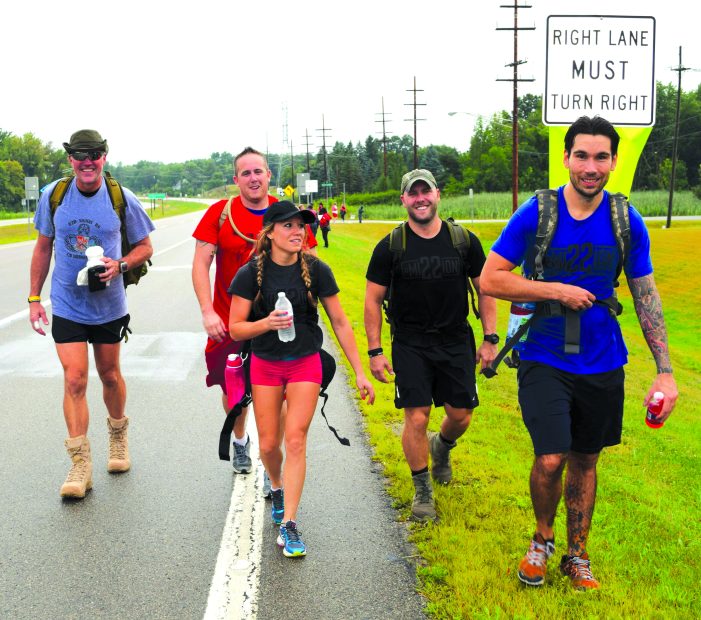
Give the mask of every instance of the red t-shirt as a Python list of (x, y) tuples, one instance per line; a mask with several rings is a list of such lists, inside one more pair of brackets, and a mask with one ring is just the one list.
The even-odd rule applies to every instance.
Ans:
[[(213, 308), (228, 326), (231, 299), (227, 291), (238, 269), (249, 261), (254, 245), (246, 241), (234, 232), (227, 218), (219, 229), (219, 220), (228, 199), (223, 199), (210, 206), (205, 213), (193, 233), (193, 238), (217, 245), (217, 252), (215, 256), (216, 268), (214, 284)], [(264, 210), (257, 212), (251, 211), (243, 205), (241, 198), (237, 196), (231, 203), (231, 215), (239, 231), (248, 238), (255, 239), (262, 228)], [(319, 245), (308, 226), (305, 246), (311, 248)], [(268, 206), (278, 201), (276, 197), (268, 195)]]

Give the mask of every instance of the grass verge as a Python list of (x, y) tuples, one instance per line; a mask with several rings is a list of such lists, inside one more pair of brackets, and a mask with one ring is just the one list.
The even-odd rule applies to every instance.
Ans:
[[(481, 405), (476, 411), (471, 427), (453, 452), (454, 480), (449, 487), (435, 489), (440, 523), (424, 526), (408, 525), (420, 557), (417, 587), (427, 601), (427, 612), (433, 618), (698, 618), (698, 575), (701, 570), (701, 521), (698, 514), (701, 497), (701, 434), (696, 423), (700, 412), (701, 387), (699, 358), (701, 293), (694, 263), (686, 260), (701, 243), (701, 223), (683, 222), (666, 231), (656, 224), (650, 226), (656, 280), (663, 299), (671, 351), (680, 397), (675, 413), (662, 430), (653, 431), (645, 426), (642, 401), (656, 369), (641, 333), (627, 288), (622, 285), (621, 296), (625, 310), (620, 322), (630, 352), (626, 373), (626, 399), (622, 445), (604, 450), (598, 467), (599, 489), (589, 545), (593, 570), (603, 587), (598, 593), (577, 594), (559, 574), (554, 557), (544, 588), (528, 589), (518, 582), (515, 571), (535, 527), (527, 488), (533, 450), (517, 404), (515, 373), (504, 367), (492, 381), (478, 377)], [(335, 225), (330, 236), (330, 249), (319, 248), (320, 257), (331, 265), (340, 287), (343, 306), (353, 325), (361, 353), (366, 347), (362, 318), (366, 268), (374, 244), (391, 229), (391, 225)], [(376, 460), (382, 464), (389, 482), (388, 491), (402, 520), (408, 516), (413, 490), (399, 441), (404, 416), (393, 406), (393, 385), (375, 384), (378, 399), (372, 408), (359, 402)], [(472, 228), (488, 249), (502, 228), (500, 224), (476, 224)], [(558, 560), (565, 543), (565, 514), (561, 504), (555, 525)], [(498, 330), (503, 337), (508, 316), (508, 303), (499, 301)], [(437, 431), (442, 410), (432, 414), (430, 428)], [(386, 324), (383, 330), (383, 347), (390, 348)]]
[[(152, 220), (157, 220), (166, 217), (184, 214), (205, 209), (206, 205), (199, 203), (185, 201), (171, 200), (167, 200), (163, 206), (159, 202), (153, 210), (146, 200), (142, 203)], [(5, 244), (36, 240), (37, 234), (32, 223), (25, 223), (7, 226), (0, 226), (0, 244)]]

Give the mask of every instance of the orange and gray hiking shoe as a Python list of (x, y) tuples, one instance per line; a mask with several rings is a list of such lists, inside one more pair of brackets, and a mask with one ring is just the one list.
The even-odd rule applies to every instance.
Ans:
[(547, 561), (554, 553), (554, 540), (545, 540), (540, 533), (536, 533), (531, 541), (529, 550), (519, 564), (518, 575), (519, 580), (525, 584), (531, 586), (541, 586), (544, 582), (547, 569)]
[(591, 571), (589, 558), (587, 552), (580, 556), (575, 556), (563, 555), (561, 560), (560, 567), (562, 574), (570, 578), (573, 588), (582, 591), (596, 590), (600, 588), (600, 584), (594, 577)]

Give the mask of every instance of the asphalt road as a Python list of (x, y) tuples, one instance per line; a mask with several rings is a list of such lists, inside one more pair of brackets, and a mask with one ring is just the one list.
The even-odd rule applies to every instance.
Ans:
[[(61, 408), (62, 373), (51, 338), (36, 335), (28, 326), (26, 301), (32, 242), (0, 247), (0, 383), (4, 427), (0, 440), (0, 492), (4, 505), (0, 519), (0, 618), (152, 618), (369, 619), (422, 618), (422, 601), (414, 591), (415, 576), (404, 524), (397, 521), (364, 435), (361, 418), (343, 375), (334, 378), (326, 411), (332, 424), (351, 440), (351, 447), (341, 447), (316, 413), (308, 443), (308, 476), (298, 521), (308, 547), (306, 559), (285, 559), (276, 545), (267, 503), (257, 493), (261, 472), (244, 477), (233, 475), (230, 465), (217, 459), (217, 442), (222, 415), (217, 392), (204, 386), (203, 333), (189, 275), (194, 243), (190, 235), (200, 214), (158, 220), (154, 236), (154, 264), (147, 277), (127, 292), (134, 333), (122, 349), (122, 368), (127, 381), (132, 471), (117, 476), (106, 473), (107, 431), (99, 381), (92, 369), (88, 389), (91, 418), (90, 436), (95, 467), (94, 488), (83, 501), (62, 501), (57, 493), (70, 465), (62, 443), (66, 435)], [(41, 295), (49, 298), (49, 282)]]

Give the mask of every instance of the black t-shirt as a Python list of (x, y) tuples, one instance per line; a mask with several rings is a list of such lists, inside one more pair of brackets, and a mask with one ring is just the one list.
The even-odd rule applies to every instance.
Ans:
[[(262, 294), (262, 310), (254, 303), (250, 320), (255, 321), (267, 316), (273, 311), (278, 297), (278, 292), (283, 291), (292, 304), (294, 313), (295, 339), (289, 342), (280, 342), (277, 331), (272, 330), (252, 339), (252, 351), (260, 358), (272, 361), (298, 358), (318, 352), (321, 348), (323, 335), (318, 323), (318, 312), (309, 305), (299, 263), (288, 266), (280, 266), (268, 259), (263, 273)], [(320, 260), (312, 257), (309, 260), (312, 285), (312, 294), (315, 299), (337, 295), (339, 289), (330, 268)], [(228, 290), (230, 295), (236, 295), (252, 301), (256, 298), (258, 292), (257, 277), (257, 263), (256, 258), (242, 267), (236, 274)]]
[[(469, 312), (468, 297), (462, 258), (453, 245), (447, 223), (443, 221), (439, 234), (429, 239), (419, 237), (406, 225), (406, 244), (392, 288), (392, 314), (396, 329), (395, 336), (401, 340), (403, 335), (434, 333), (455, 334), (457, 338), (470, 332), (466, 318)], [(392, 277), (393, 256), (389, 246), (390, 235), (386, 235), (375, 248), (366, 273), (366, 278), (373, 283), (389, 287)], [(474, 278), (479, 276), (485, 261), (485, 256), (480, 240), (470, 231), (470, 247), (468, 253), (469, 277)]]

